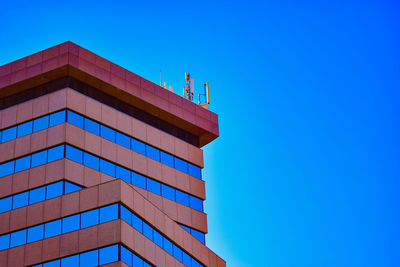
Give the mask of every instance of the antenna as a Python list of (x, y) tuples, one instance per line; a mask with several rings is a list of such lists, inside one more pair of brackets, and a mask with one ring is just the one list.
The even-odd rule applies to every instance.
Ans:
[(194, 88), (194, 82), (192, 77), (191, 79), (190, 73), (185, 72), (185, 76), (186, 84), (183, 89), (183, 93), (184, 97), (191, 101), (193, 100)]
[[(199, 92), (199, 100), (198, 104), (207, 109), (208, 109), (208, 105), (210, 104), (209, 89), (209, 83), (207, 82), (205, 83), (204, 84), (204, 94), (200, 94)], [(206, 102), (202, 103), (201, 100), (201, 96), (204, 96), (205, 100), (204, 101)]]

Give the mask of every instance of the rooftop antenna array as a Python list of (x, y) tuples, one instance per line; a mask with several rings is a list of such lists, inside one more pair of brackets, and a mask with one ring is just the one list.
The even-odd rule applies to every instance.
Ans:
[[(165, 89), (167, 89), (167, 85), (166, 82), (162, 82), (162, 72), (160, 68), (160, 86), (164, 88)], [(173, 87), (171, 86), (169, 86), (168, 90), (171, 92), (173, 92)]]
[[(209, 87), (209, 83), (207, 82), (205, 83), (204, 84), (204, 94), (200, 94), (200, 93), (198, 94), (199, 100), (198, 104), (207, 109), (208, 109), (208, 105), (210, 104)], [(201, 102), (201, 97), (204, 96), (205, 101), (203, 102)]]
[(191, 101), (193, 101), (194, 89), (194, 81), (193, 77), (190, 76), (190, 73), (185, 72), (185, 76), (186, 84), (183, 88), (183, 94), (185, 98)]

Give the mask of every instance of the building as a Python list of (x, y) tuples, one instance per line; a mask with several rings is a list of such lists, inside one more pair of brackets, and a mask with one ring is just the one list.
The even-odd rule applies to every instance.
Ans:
[(201, 175), (203, 164), (203, 154), (201, 147), (218, 137), (218, 120), (217, 115), (189, 101), (70, 42), (66, 42), (0, 67), (0, 120), (1, 132), (0, 155), (0, 266), (193, 266), (226, 266), (225, 262), (205, 245), (205, 234), (207, 230), (207, 215), (202, 211), (205, 198), (205, 185)]

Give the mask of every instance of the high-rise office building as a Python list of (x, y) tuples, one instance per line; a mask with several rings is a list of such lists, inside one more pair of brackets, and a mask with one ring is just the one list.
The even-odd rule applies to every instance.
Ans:
[(226, 266), (225, 262), (206, 246), (207, 218), (202, 207), (205, 196), (205, 184), (202, 178), (203, 154), (201, 147), (218, 137), (218, 119), (216, 114), (145, 79), (71, 42), (67, 42), (0, 67), (0, 266), (193, 266)]

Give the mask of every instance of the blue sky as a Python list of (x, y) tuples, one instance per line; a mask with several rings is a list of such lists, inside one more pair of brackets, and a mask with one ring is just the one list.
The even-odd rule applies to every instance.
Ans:
[(17, 1), (4, 0), (0, 5), (0, 65), (68, 40), (72, 41), (156, 83), (161, 69), (165, 81), (181, 95), (185, 70), (195, 78), (195, 88), (199, 89), (204, 81), (209, 81), (211, 90), (211, 110), (219, 114), (220, 137), (205, 147), (206, 210), (209, 222), (207, 244), (228, 262), (228, 266), (270, 266), (274, 267), (309, 266), (400, 266), (400, 157), (399, 149), (400, 5), (395, 1), (219, 1), (184, 2), (176, 1), (149, 2), (111, 1)]

